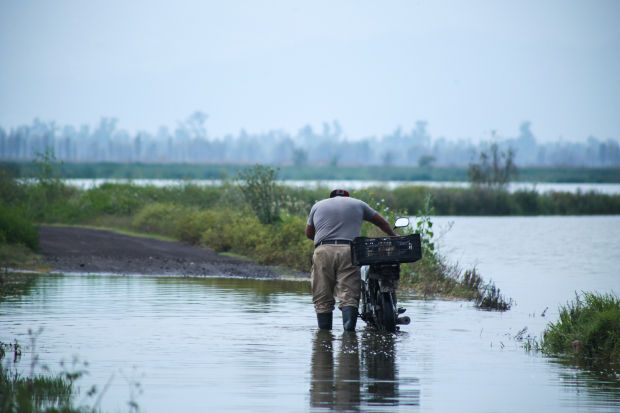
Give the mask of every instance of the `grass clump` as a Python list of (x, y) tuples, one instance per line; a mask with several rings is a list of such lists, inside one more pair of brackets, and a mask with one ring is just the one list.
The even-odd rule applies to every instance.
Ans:
[[(39, 363), (36, 351), (36, 340), (42, 331), (42, 327), (36, 332), (28, 331), (31, 343), (27, 348), (32, 354), (29, 373), (24, 375), (18, 371), (17, 365), (22, 359), (22, 346), (16, 341), (12, 344), (0, 342), (0, 412), (32, 413), (47, 412), (84, 412), (87, 410), (73, 408), (72, 404), (75, 391), (73, 385), (75, 380), (82, 375), (83, 371), (64, 372), (56, 375), (50, 373), (48, 366), (41, 366), (46, 373), (36, 373)], [(13, 352), (13, 357), (8, 357), (10, 352)]]
[(544, 332), (541, 340), (531, 339), (526, 345), (526, 349), (533, 349), (547, 354), (576, 355), (583, 358), (614, 362), (620, 361), (620, 299), (616, 293), (612, 292), (603, 294), (594, 292), (583, 292), (582, 296), (576, 295), (575, 300), (560, 308), (559, 320), (548, 325)]
[(16, 371), (0, 367), (0, 412), (22, 412), (26, 413), (45, 412), (85, 412), (85, 409), (75, 409), (70, 405), (73, 392), (73, 385), (61, 376), (53, 376), (42, 374), (35, 375), (34, 377), (25, 377)]
[(513, 302), (512, 298), (507, 301), (501, 293), (499, 288), (496, 288), (495, 283), (491, 282), (483, 287), (478, 286), (478, 293), (475, 297), (474, 300), (476, 307), (483, 309), (505, 311), (511, 308)]

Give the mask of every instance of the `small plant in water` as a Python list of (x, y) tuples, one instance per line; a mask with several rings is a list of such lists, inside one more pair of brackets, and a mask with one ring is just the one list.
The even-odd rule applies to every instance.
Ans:
[(505, 300), (504, 296), (500, 293), (500, 289), (496, 287), (494, 283), (491, 281), (487, 285), (483, 287), (479, 294), (475, 299), (475, 303), (476, 307), (483, 309), (505, 311), (510, 309), (513, 303), (512, 299)]
[[(14, 345), (0, 342), (0, 412), (33, 413), (45, 412), (49, 413), (54, 412), (73, 413), (96, 412), (103, 396), (112, 382), (114, 374), (110, 379), (91, 408), (85, 402), (97, 394), (97, 388), (93, 385), (85, 394), (83, 399), (77, 404), (74, 398), (78, 392), (75, 387), (78, 380), (87, 373), (88, 363), (80, 361), (75, 355), (70, 365), (65, 366), (65, 362), (61, 360), (62, 374), (52, 374), (47, 366), (39, 364), (39, 357), (36, 351), (37, 340), (44, 329), (40, 328), (36, 331), (28, 330), (31, 346), (25, 348), (31, 351), (30, 373), (26, 376), (22, 375), (16, 366), (20, 359), (22, 346), (15, 341)], [(130, 388), (129, 413), (136, 413), (140, 411), (136, 398), (142, 391), (139, 383), (134, 377), (135, 373), (130, 379), (126, 379)], [(8, 351), (14, 351), (13, 362), (4, 362)], [(45, 373), (38, 373), (37, 370), (43, 370)]]

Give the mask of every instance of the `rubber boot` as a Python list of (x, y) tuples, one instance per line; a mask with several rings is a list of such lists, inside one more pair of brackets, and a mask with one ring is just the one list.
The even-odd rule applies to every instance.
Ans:
[(331, 330), (332, 328), (333, 312), (328, 312), (330, 313), (317, 313), (317, 318), (319, 329), (324, 330)]
[(345, 331), (355, 331), (355, 328), (358, 316), (358, 308), (353, 306), (346, 306), (342, 308), (343, 326)]

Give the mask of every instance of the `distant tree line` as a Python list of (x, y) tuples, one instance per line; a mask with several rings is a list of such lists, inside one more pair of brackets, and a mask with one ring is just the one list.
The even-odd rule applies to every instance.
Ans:
[(620, 147), (617, 140), (611, 138), (603, 141), (591, 136), (584, 143), (560, 142), (538, 144), (530, 129), (530, 122), (522, 122), (518, 137), (501, 139), (494, 137), (492, 141), (475, 144), (468, 140), (449, 141), (443, 137), (431, 139), (425, 121), (417, 121), (414, 129), (407, 131), (398, 128), (390, 134), (356, 140), (347, 139), (337, 121), (324, 123), (321, 131), (317, 131), (307, 124), (294, 135), (281, 130), (274, 130), (260, 134), (250, 134), (243, 130), (236, 136), (213, 137), (208, 135), (206, 127), (207, 114), (196, 112), (179, 124), (173, 132), (162, 126), (155, 134), (141, 132), (134, 135), (117, 128), (117, 119), (103, 118), (94, 130), (86, 125), (76, 128), (70, 125), (61, 127), (54, 122), (45, 122), (35, 119), (31, 125), (24, 125), (7, 131), (0, 126), (0, 160), (21, 160), (32, 159), (36, 153), (43, 153), (51, 146), (58, 160), (74, 162), (139, 162), (180, 163), (257, 163), (277, 165), (321, 165), (330, 166), (347, 165), (418, 166), (431, 169), (433, 165), (452, 166), (465, 166), (477, 159), (480, 153), (495, 145), (501, 150), (514, 149), (514, 163), (520, 166), (578, 166), (599, 167), (620, 165)]

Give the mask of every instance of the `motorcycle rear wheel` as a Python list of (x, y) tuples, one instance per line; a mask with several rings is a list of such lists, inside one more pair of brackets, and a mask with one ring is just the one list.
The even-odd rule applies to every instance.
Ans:
[(396, 318), (392, 298), (392, 294), (388, 292), (381, 293), (382, 302), (383, 324), (385, 331), (392, 332), (396, 332)]

